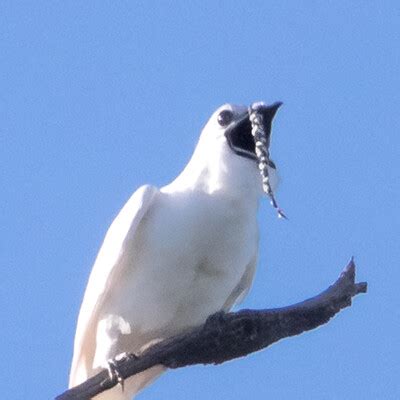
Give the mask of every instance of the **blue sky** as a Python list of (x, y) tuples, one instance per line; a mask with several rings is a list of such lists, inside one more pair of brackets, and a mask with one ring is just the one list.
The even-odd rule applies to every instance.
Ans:
[(3, 399), (50, 399), (66, 387), (77, 313), (91, 266), (109, 224), (133, 191), (143, 183), (162, 185), (173, 179), (188, 161), (202, 127), (215, 108), (227, 101), (246, 105), (256, 100), (285, 102), (275, 121), (271, 152), (283, 178), (277, 197), (290, 221), (279, 220), (266, 199), (260, 208), (261, 249), (259, 266), (254, 286), (242, 307), (260, 308), (286, 305), (311, 296), (328, 286), (354, 254), (360, 279), (369, 281), (369, 294), (356, 298), (354, 305), (321, 329), (281, 342), (258, 354), (217, 367), (193, 367), (167, 373), (139, 397), (145, 399), (343, 399), (398, 399), (400, 395), (399, 297), (400, 111), (400, 3), (393, 1), (292, 1), (169, 1), (34, 2), (5, 0), (0, 4), (0, 265), (2, 277), (0, 287), (1, 347), (0, 388)]

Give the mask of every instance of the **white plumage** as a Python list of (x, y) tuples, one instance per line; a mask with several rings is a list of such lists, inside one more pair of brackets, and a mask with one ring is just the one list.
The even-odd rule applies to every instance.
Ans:
[[(143, 186), (136, 191), (121, 210), (109, 229), (91, 272), (78, 319), (70, 378), (70, 387), (77, 385), (107, 366), (108, 360), (123, 352), (138, 352), (153, 341), (162, 339), (204, 322), (209, 315), (219, 310), (228, 310), (248, 292), (256, 266), (258, 245), (257, 210), (262, 188), (256, 161), (235, 153), (227, 141), (227, 131), (236, 127), (247, 115), (246, 107), (224, 105), (214, 113), (205, 127), (191, 159), (181, 174), (170, 184), (160, 189), (150, 186)], [(124, 391), (118, 386), (97, 396), (95, 400), (127, 400), (162, 372), (162, 367), (156, 367), (125, 381)], [(221, 127), (220, 113), (227, 110), (231, 113), (232, 121)], [(271, 169), (270, 174), (273, 180), (275, 170)], [(243, 129), (242, 134), (251, 134)]]

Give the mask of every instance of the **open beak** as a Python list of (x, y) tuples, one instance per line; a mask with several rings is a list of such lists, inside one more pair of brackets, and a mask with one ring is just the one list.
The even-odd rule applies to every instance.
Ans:
[[(236, 154), (253, 160), (257, 160), (255, 149), (255, 145), (254, 138), (252, 134), (252, 126), (249, 117), (248, 111), (239, 116), (227, 129), (225, 133), (229, 146)], [(269, 148), (272, 122), (277, 111), (282, 104), (281, 102), (276, 102), (269, 106), (262, 104), (258, 105), (258, 111), (263, 115), (264, 128), (268, 141), (267, 145)], [(271, 161), (271, 168), (276, 168)]]

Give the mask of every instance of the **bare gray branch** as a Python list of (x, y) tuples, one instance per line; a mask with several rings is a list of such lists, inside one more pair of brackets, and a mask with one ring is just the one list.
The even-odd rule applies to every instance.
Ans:
[[(242, 310), (238, 312), (224, 313), (217, 313), (209, 317), (205, 324), (190, 331), (160, 342), (151, 347), (138, 357), (130, 356), (115, 362), (121, 377), (127, 378), (156, 365), (161, 364), (169, 368), (178, 368), (196, 364), (219, 364), (229, 360), (241, 357), (264, 348), (281, 339), (299, 334), (305, 331), (313, 329), (327, 322), (342, 309), (351, 305), (352, 297), (360, 293), (365, 293), (367, 289), (367, 283), (355, 283), (355, 265), (352, 259), (336, 282), (325, 291), (314, 297), (297, 304), (281, 308), (261, 310)], [(57, 397), (56, 400), (87, 400), (107, 389), (111, 388), (117, 384), (117, 379), (110, 378), (108, 371), (104, 370), (80, 385), (65, 392)]]

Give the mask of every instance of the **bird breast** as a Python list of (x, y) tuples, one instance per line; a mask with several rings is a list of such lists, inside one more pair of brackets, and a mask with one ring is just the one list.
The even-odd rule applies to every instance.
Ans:
[(256, 209), (221, 196), (195, 192), (174, 194), (161, 192), (157, 197), (142, 221), (131, 244), (124, 249), (122, 258), (124, 275), (118, 295), (109, 302), (109, 313), (122, 316), (124, 320), (130, 322), (131, 330), (144, 333), (159, 330), (172, 335), (186, 328), (200, 324), (212, 313), (220, 310), (240, 280), (257, 251), (258, 237), (256, 218)]

